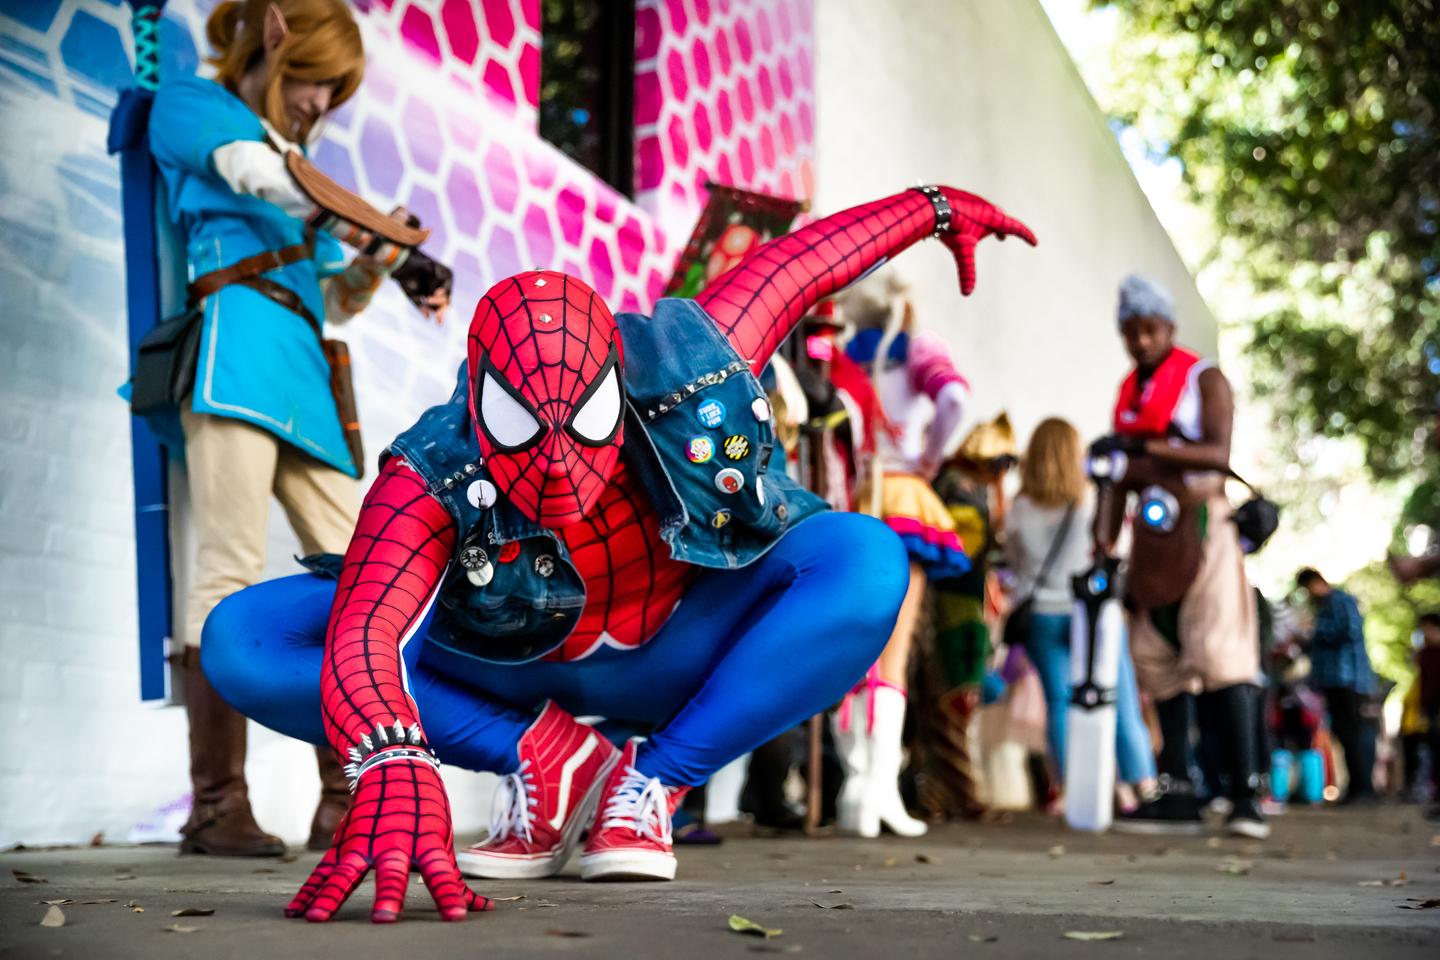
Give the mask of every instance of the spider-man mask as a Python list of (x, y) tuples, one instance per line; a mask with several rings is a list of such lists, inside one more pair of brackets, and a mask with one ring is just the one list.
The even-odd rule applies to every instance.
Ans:
[(500, 491), (528, 517), (548, 528), (559, 528), (582, 519), (596, 503), (616, 464), (623, 439), (623, 350), (615, 320), (602, 299), (587, 284), (558, 272), (540, 271), (519, 274), (494, 285), (479, 302), (470, 328), (468, 346), (472, 415), (487, 470)]

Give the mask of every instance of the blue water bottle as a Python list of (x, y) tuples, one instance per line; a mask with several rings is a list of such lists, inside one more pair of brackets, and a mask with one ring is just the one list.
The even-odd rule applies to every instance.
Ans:
[(1291, 786), (1294, 775), (1294, 756), (1289, 750), (1274, 750), (1271, 758), (1270, 781), (1270, 792), (1273, 800), (1282, 804), (1288, 801), (1291, 791)]

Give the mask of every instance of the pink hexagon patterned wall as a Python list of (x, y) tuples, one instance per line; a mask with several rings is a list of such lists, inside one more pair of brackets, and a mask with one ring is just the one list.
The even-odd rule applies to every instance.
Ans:
[(814, 30), (812, 0), (637, 0), (636, 129), (636, 200), (671, 234), (684, 239), (706, 200), (703, 183), (709, 179), (776, 195), (805, 199), (813, 195), (815, 152)]

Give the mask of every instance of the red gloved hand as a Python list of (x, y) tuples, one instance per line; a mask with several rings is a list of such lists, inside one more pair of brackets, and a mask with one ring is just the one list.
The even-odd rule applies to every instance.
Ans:
[(1002, 240), (1011, 235), (1018, 236), (1030, 245), (1035, 246), (1037, 241), (1028, 227), (985, 199), (970, 193), (941, 185), (940, 190), (948, 201), (953, 212), (949, 230), (939, 238), (952, 252), (959, 268), (962, 294), (968, 296), (974, 290), (976, 279), (974, 251), (979, 241), (993, 235)]
[(443, 783), (435, 768), (421, 761), (397, 761), (373, 768), (362, 775), (350, 810), (336, 834), (336, 841), (285, 911), (287, 917), (303, 916), (311, 922), (327, 922), (357, 888), (369, 870), (374, 867), (376, 891), (371, 920), (376, 923), (396, 922), (403, 907), (411, 866), (415, 864), (436, 903), (443, 921), (461, 921), (470, 910), (483, 911), (495, 909), (493, 900), (474, 893), (463, 881), (456, 862), (451, 816)]

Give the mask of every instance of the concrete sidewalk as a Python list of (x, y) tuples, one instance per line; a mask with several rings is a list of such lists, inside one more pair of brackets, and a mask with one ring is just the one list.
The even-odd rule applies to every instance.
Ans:
[[(680, 849), (679, 880), (666, 884), (581, 884), (574, 862), (562, 877), (544, 881), (472, 881), (472, 887), (495, 897), (524, 897), (460, 924), (441, 924), (422, 885), (414, 881), (402, 923), (382, 928), (368, 923), (369, 881), (328, 926), (284, 920), (281, 911), (319, 856), (305, 853), (290, 862), (180, 858), (169, 846), (10, 851), (0, 858), (0, 957), (169, 958), (449, 957), (726, 958), (774, 952), (816, 957), (1016, 957), (1367, 958), (1440, 958), (1440, 909), (1403, 909), (1440, 896), (1440, 826), (1424, 823), (1417, 806), (1388, 806), (1369, 810), (1295, 810), (1273, 820), (1275, 835), (1265, 843), (1214, 837), (1154, 838), (1078, 834), (1037, 814), (1017, 815), (1010, 823), (947, 825), (918, 840), (754, 836), (749, 827), (730, 825), (723, 846)], [(732, 913), (784, 932), (768, 941), (731, 932), (725, 924)], [(115, 903), (61, 905), (65, 926), (44, 928), (45, 900), (108, 899)], [(1083, 943), (1063, 936), (1073, 932), (1123, 932), (1119, 940)], [(213, 907), (213, 917), (174, 918), (171, 910)], [(14, 870), (49, 882), (23, 884)]]

